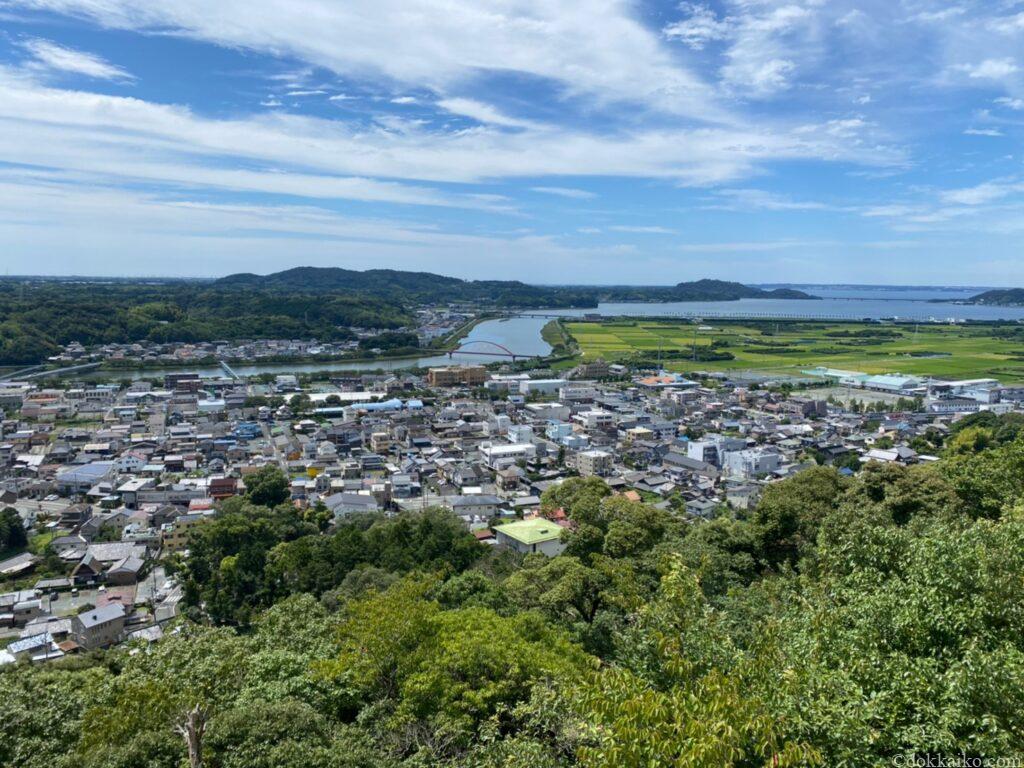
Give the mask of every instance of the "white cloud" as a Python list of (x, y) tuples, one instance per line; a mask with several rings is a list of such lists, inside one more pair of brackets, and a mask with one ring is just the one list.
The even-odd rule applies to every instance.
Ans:
[(831, 242), (805, 242), (797, 240), (783, 240), (779, 241), (720, 242), (700, 243), (690, 243), (673, 246), (678, 250), (685, 253), (732, 253), (751, 252), (774, 251), (785, 250), (797, 247), (818, 247), (835, 244)]
[(1024, 110), (1024, 99), (1008, 97), (1000, 97), (994, 100), (994, 103), (1016, 111)]
[(986, 129), (970, 127), (963, 131), (964, 135), (990, 137), (1002, 137), (1005, 135), (1000, 130), (988, 128)]
[(112, 80), (130, 80), (134, 79), (128, 72), (93, 54), (65, 47), (44, 39), (34, 39), (22, 43), (23, 48), (29, 52), (33, 58), (28, 66), (40, 69), (78, 74), (97, 79)]
[(703, 207), (710, 209), (729, 210), (745, 210), (792, 211), (824, 210), (830, 208), (826, 204), (815, 201), (804, 201), (794, 200), (787, 196), (756, 189), (723, 189), (716, 194), (721, 201)]
[(664, 27), (663, 34), (669, 39), (678, 40), (694, 50), (702, 50), (708, 42), (726, 40), (731, 33), (732, 27), (728, 20), (720, 20), (713, 10), (706, 4), (698, 3), (683, 3), (679, 8), (690, 15)]
[(463, 98), (447, 98), (436, 103), (438, 107), (453, 114), (464, 116), (482, 123), (512, 127), (528, 127), (538, 125), (530, 121), (509, 117), (491, 105), (471, 99)]
[(415, 104), (419, 102), (415, 97), (411, 96), (400, 96), (391, 99), (390, 103), (398, 105), (406, 105)]
[(614, 225), (608, 227), (608, 230), (622, 233), (641, 234), (676, 234), (675, 230), (660, 226), (653, 225), (649, 226), (637, 225)]
[(145, 0), (13, 0), (19, 7), (38, 8), (86, 17), (108, 27), (177, 34), (226, 46), (291, 56), (345, 75), (372, 76), (447, 93), (486, 72), (515, 72), (559, 83), (566, 95), (585, 95), (603, 102), (640, 102), (667, 112), (711, 121), (724, 117), (711, 89), (695, 74), (679, 64), (663, 46), (657, 33), (638, 21), (632, 0), (604, 0), (596, 7), (592, 0), (504, 0), (500, 3), (482, 3), (477, 0), (450, 0), (441, 13), (433, 0), (303, 0), (294, 4), (265, 0), (177, 0), (168, 3)]
[[(569, 129), (542, 127), (513, 132), (487, 127), (439, 133), (416, 122), (393, 119), (377, 127), (302, 116), (273, 110), (238, 119), (204, 119), (183, 108), (112, 96), (44, 87), (0, 69), (0, 160), (46, 167), (158, 178), (164, 173), (173, 183), (258, 184), (268, 189), (285, 187), (303, 195), (302, 184), (290, 181), (295, 177), (310, 182), (308, 195), (328, 194), (350, 183), (333, 177), (385, 178), (446, 182), (472, 182), (523, 177), (599, 175), (667, 178), (688, 185), (718, 183), (748, 176), (763, 162), (787, 159), (826, 159), (872, 164), (900, 162), (900, 153), (884, 147), (861, 145), (820, 126), (803, 127), (799, 132), (763, 127), (747, 129), (670, 129), (639, 131), (630, 135), (596, 135)], [(456, 204), (455, 196), (433, 192), (426, 198)], [(386, 193), (405, 198), (407, 191), (395, 184)], [(237, 170), (238, 165), (262, 164), (264, 171)], [(409, 193), (423, 200), (423, 189)]]
[(990, 25), (992, 29), (1003, 34), (1014, 35), (1024, 31), (1024, 12), (1013, 15), (1005, 16), (994, 18)]
[(545, 186), (530, 187), (532, 191), (544, 194), (553, 195), (573, 199), (592, 199), (597, 196), (593, 193), (585, 190), (573, 188)]
[[(536, 281), (563, 279), (561, 269), (589, 275), (599, 263), (613, 271), (621, 261), (621, 246), (569, 248), (548, 237), (518, 233), (502, 236), (459, 234), (408, 221), (347, 216), (317, 206), (218, 204), (181, 197), (146, 194), (95, 185), (84, 186), (47, 176), (0, 169), (0, 237), (5, 243), (5, 267), (34, 273), (84, 274), (219, 275), (237, 271), (268, 271), (299, 258), (303, 264), (363, 268), (368, 264), (386, 264), (395, 268), (425, 270), (483, 278), (521, 278), (525, 269)], [(50, 254), (44, 266), (39, 263), (38, 253)], [(487, 253), (490, 258), (481, 261), (479, 253)]]
[(727, 63), (722, 67), (721, 75), (727, 86), (756, 97), (766, 97), (790, 86), (790, 77), (798, 70), (794, 55), (800, 49), (801, 40), (816, 23), (817, 3), (809, 3), (807, 7), (791, 3), (782, 4), (753, 2), (748, 4), (740, 1), (741, 14), (734, 19), (735, 30), (732, 45), (727, 53)]
[(990, 203), (1004, 198), (1016, 192), (1024, 191), (1024, 184), (1002, 180), (987, 182), (971, 187), (945, 191), (939, 196), (944, 203), (974, 206)]
[(964, 73), (972, 79), (1002, 79), (1017, 72), (1019, 68), (1013, 58), (1008, 57), (999, 59), (987, 59), (975, 64), (964, 64), (956, 65), (954, 69)]

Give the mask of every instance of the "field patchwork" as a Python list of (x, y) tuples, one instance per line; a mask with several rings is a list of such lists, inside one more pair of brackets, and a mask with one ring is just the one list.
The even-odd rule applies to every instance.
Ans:
[(806, 322), (661, 322), (638, 320), (609, 322), (568, 322), (564, 325), (576, 341), (584, 359), (661, 361), (666, 369), (683, 372), (695, 370), (747, 370), (752, 372), (798, 375), (801, 370), (818, 366), (856, 370), (874, 374), (895, 372), (925, 376), (959, 378), (994, 377), (1008, 383), (1024, 381), (1024, 326), (1014, 323), (984, 325), (889, 324)]

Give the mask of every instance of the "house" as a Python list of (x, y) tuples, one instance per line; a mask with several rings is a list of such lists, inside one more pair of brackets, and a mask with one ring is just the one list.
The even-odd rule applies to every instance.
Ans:
[(500, 514), (502, 501), (494, 495), (470, 495), (454, 497), (451, 501), (452, 512), (461, 518), (468, 519), (474, 517), (489, 518)]
[(42, 632), (14, 641), (8, 645), (5, 652), (0, 652), (0, 664), (11, 663), (19, 659), (27, 658), (35, 662), (61, 658), (64, 654), (57, 645), (49, 632)]
[(30, 552), (25, 552), (13, 557), (0, 561), (0, 577), (7, 578), (14, 578), (25, 574), (31, 571), (39, 562), (40, 558)]
[(130, 555), (113, 563), (107, 571), (105, 577), (106, 584), (117, 586), (131, 585), (138, 582), (138, 578), (144, 563), (142, 559), (134, 555)]
[(113, 644), (118, 641), (124, 630), (126, 615), (125, 607), (121, 603), (112, 602), (102, 607), (89, 610), (77, 615), (72, 618), (72, 634), (76, 642), (85, 649), (103, 648)]
[(94, 582), (101, 578), (104, 571), (103, 565), (92, 553), (87, 553), (78, 563), (71, 572), (71, 577), (76, 584), (82, 584)]
[(538, 517), (527, 520), (518, 521), (494, 527), (496, 543), (524, 554), (540, 553), (552, 558), (565, 550), (565, 544), (561, 542), (562, 527), (546, 519)]
[(351, 514), (380, 512), (380, 508), (376, 499), (370, 494), (343, 492), (330, 495), (322, 499), (323, 503), (337, 519)]
[(218, 500), (228, 498), (237, 494), (237, 480), (233, 477), (216, 477), (210, 479), (209, 483), (208, 492), (211, 498)]
[(685, 502), (685, 508), (687, 513), (692, 516), (710, 519), (714, 514), (719, 502), (715, 500), (703, 498), (689, 500)]

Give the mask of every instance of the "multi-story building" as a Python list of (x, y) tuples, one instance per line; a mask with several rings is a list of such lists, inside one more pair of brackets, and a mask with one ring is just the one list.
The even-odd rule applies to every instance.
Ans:
[(594, 449), (580, 452), (576, 457), (576, 463), (577, 469), (582, 476), (603, 476), (611, 473), (613, 463), (613, 458), (612, 454), (606, 451), (598, 450)]
[(458, 386), (481, 386), (487, 381), (487, 370), (482, 366), (448, 366), (450, 367), (429, 368), (427, 378), (428, 384), (435, 387)]

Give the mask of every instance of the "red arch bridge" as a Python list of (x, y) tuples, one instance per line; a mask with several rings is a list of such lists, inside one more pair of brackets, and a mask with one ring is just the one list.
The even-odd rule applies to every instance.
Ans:
[[(461, 343), (457, 348), (448, 351), (447, 354), (450, 357), (455, 354), (459, 354), (498, 357), (507, 357), (513, 360), (533, 357), (533, 355), (522, 354), (513, 352), (503, 345), (493, 341), (487, 340), (472, 340)], [(485, 345), (485, 349), (466, 349), (474, 345)]]

